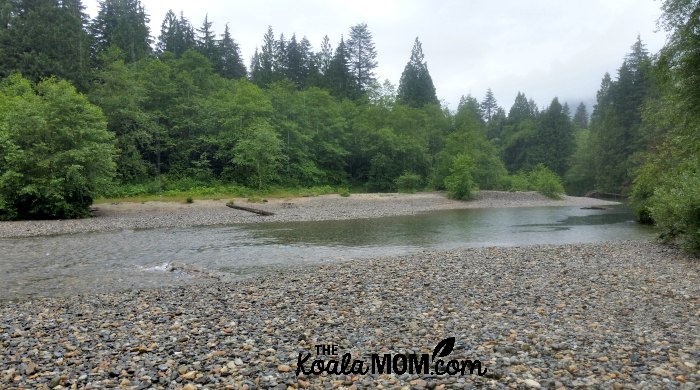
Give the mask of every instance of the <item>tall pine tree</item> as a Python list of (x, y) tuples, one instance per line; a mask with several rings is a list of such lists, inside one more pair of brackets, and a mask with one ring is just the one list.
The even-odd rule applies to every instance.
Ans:
[(218, 43), (218, 52), (220, 56), (218, 63), (218, 67), (215, 68), (219, 74), (226, 78), (235, 79), (246, 77), (247, 71), (242, 59), (239, 46), (232, 37), (230, 31), (228, 24), (226, 24), (221, 40)]
[(421, 43), (417, 37), (415, 40), (410, 59), (405, 67), (400, 80), (397, 98), (400, 103), (413, 107), (418, 108), (428, 104), (438, 104), (435, 88), (431, 77), (428, 70), (427, 64), (424, 60), (424, 56)]
[(0, 12), (5, 13), (0, 19), (4, 19), (4, 32), (0, 32), (0, 36), (3, 40), (2, 56), (0, 68), (0, 75), (7, 75), (13, 72), (18, 72), (36, 82), (50, 76), (56, 76), (70, 80), (76, 86), (83, 91), (87, 89), (90, 79), (91, 67), (90, 49), (92, 42), (91, 36), (86, 32), (87, 18), (83, 12), (84, 8), (80, 0), (22, 0), (0, 5)]
[(355, 84), (361, 93), (366, 92), (371, 85), (377, 81), (373, 70), (377, 67), (377, 53), (373, 42), (372, 35), (366, 23), (361, 23), (351, 27), (348, 41), (347, 42), (347, 50), (349, 62), (349, 68), (355, 79)]
[(213, 23), (209, 21), (207, 13), (201, 27), (197, 31), (198, 34), (196, 38), (197, 50), (209, 60), (215, 69), (219, 69), (221, 66), (220, 61), (221, 59), (219, 49), (214, 32), (212, 28)]
[(150, 30), (148, 26), (149, 20), (144, 8), (139, 0), (100, 0), (99, 5), (99, 12), (92, 24), (92, 29), (96, 43), (96, 51), (98, 55), (104, 52), (111, 46), (116, 46), (122, 51), (126, 62), (134, 62), (151, 54), (151, 43)]

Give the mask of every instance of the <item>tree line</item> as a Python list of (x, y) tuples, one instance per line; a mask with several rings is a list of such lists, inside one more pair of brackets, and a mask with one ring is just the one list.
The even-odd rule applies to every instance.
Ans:
[[(662, 21), (673, 38), (660, 54), (652, 57), (638, 38), (614, 78), (605, 74), (590, 119), (585, 104), (572, 109), (555, 98), (543, 108), (520, 92), (507, 112), (489, 89), (481, 101), (471, 96), (463, 97), (455, 111), (441, 106), (418, 37), (397, 86), (376, 79), (377, 54), (369, 27), (362, 22), (354, 26), (333, 45), (327, 35), (316, 52), (307, 37), (276, 35), (269, 26), (247, 67), (228, 24), (218, 36), (207, 16), (198, 29), (181, 13), (167, 12), (157, 38), (152, 38), (147, 12), (138, 0), (101, 0), (96, 18), (88, 19), (79, 0), (4, 0), (0, 2), (0, 158), (0, 215), (3, 219), (83, 216), (94, 196), (116, 196), (231, 184), (253, 188), (318, 186), (359, 187), (369, 191), (445, 189), (454, 197), (468, 198), (475, 189), (538, 190), (553, 196), (564, 192), (582, 194), (592, 189), (633, 195), (641, 217), (658, 222), (670, 212), (657, 205), (676, 191), (659, 189), (667, 182), (646, 180), (661, 173), (690, 176), (698, 161), (691, 158), (698, 132), (686, 130), (697, 122), (696, 90), (691, 87), (695, 69), (696, 22), (697, 0), (665, 0)], [(685, 150), (689, 160), (681, 158), (691, 171), (676, 171), (677, 149)], [(673, 225), (670, 236), (688, 235), (687, 229)], [(675, 158), (658, 158), (665, 153)]]

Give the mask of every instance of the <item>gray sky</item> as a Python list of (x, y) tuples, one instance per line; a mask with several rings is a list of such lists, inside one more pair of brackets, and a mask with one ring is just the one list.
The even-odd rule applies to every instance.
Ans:
[[(229, 24), (233, 36), (240, 46), (247, 67), (256, 46), (260, 46), (269, 24), (277, 36), (283, 32), (288, 39), (295, 32), (299, 38), (306, 36), (317, 51), (324, 35), (328, 35), (334, 47), (352, 25), (365, 21), (372, 33), (378, 54), (377, 76), (380, 82), (387, 79), (397, 86), (416, 36), (422, 41), (425, 57), (439, 97), (452, 109), (456, 109), (460, 96), (470, 94), (481, 101), (487, 88), (492, 88), (498, 103), (508, 111), (518, 91), (522, 91), (540, 106), (547, 106), (555, 96), (574, 105), (581, 101), (592, 101), (605, 71), (614, 74), (639, 33), (651, 53), (656, 53), (665, 43), (665, 33), (656, 31), (656, 20), (660, 14), (660, 2), (652, 0), (399, 0), (297, 0), (291, 1), (141, 0), (150, 16), (151, 34), (157, 38), (164, 15), (170, 8), (178, 14), (182, 11), (195, 27), (200, 27), (207, 12), (217, 34), (223, 33), (225, 22)], [(97, 0), (84, 0), (88, 13), (94, 16), (97, 11)]]

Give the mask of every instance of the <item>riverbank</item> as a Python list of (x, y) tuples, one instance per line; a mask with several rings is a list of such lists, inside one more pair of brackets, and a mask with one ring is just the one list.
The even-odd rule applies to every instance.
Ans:
[[(669, 388), (696, 389), (700, 376), (700, 263), (679, 251), (647, 242), (617, 242), (601, 244), (468, 249), (295, 268), (246, 281), (0, 303), (0, 388), (41, 388), (47, 385), (82, 388), (232, 388), (405, 388), (429, 389), (485, 387), (496, 388), (603, 388), (624, 389)], [(456, 346), (449, 359), (480, 359), (487, 376), (376, 375), (322, 376), (294, 374), (299, 353), (316, 355), (315, 344), (337, 344), (340, 354), (351, 353), (354, 359), (370, 360), (369, 354), (431, 353), (438, 342), (448, 337), (456, 337)]]
[(337, 195), (280, 199), (272, 199), (264, 203), (252, 203), (245, 199), (235, 199), (236, 204), (272, 212), (273, 216), (262, 216), (226, 207), (227, 200), (197, 200), (190, 204), (173, 202), (158, 202), (101, 204), (94, 207), (94, 217), (78, 220), (0, 222), (0, 238), (93, 232), (175, 227), (203, 226), (242, 223), (340, 220), (407, 215), (437, 210), (475, 208), (522, 207), (550, 206), (603, 207), (619, 203), (597, 199), (566, 196), (559, 200), (553, 200), (535, 192), (516, 192), (480, 191), (476, 200), (463, 202), (448, 199), (443, 193), (393, 194), (354, 194), (348, 198)]

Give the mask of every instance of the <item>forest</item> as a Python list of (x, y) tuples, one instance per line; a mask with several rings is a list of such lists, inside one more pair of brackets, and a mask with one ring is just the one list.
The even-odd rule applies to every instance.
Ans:
[(700, 250), (700, 43), (700, 8), (697, 0), (664, 0), (658, 25), (668, 33), (667, 45), (658, 53), (649, 53), (638, 37), (614, 74), (604, 74), (591, 114), (583, 103), (573, 109), (556, 98), (541, 107), (521, 91), (506, 110), (489, 89), (482, 100), (464, 95), (455, 111), (440, 105), (420, 40), (416, 37), (397, 87), (376, 77), (377, 55), (369, 25), (362, 23), (350, 26), (346, 36), (322, 39), (316, 51), (307, 38), (268, 29), (247, 65), (228, 25), (218, 34), (207, 17), (196, 27), (181, 13), (167, 12), (157, 33), (149, 30), (149, 15), (139, 0), (101, 0), (97, 17), (89, 19), (80, 0), (0, 0), (0, 219), (76, 218), (89, 215), (89, 206), (98, 197), (118, 198), (157, 194), (193, 194), (198, 197), (228, 194), (261, 194), (274, 189), (312, 188), (319, 192), (445, 190), (453, 198), (468, 199), (478, 190), (539, 191), (549, 196), (582, 195), (592, 190), (628, 196), (641, 222), (656, 223), (666, 240), (682, 242), (689, 250)]

